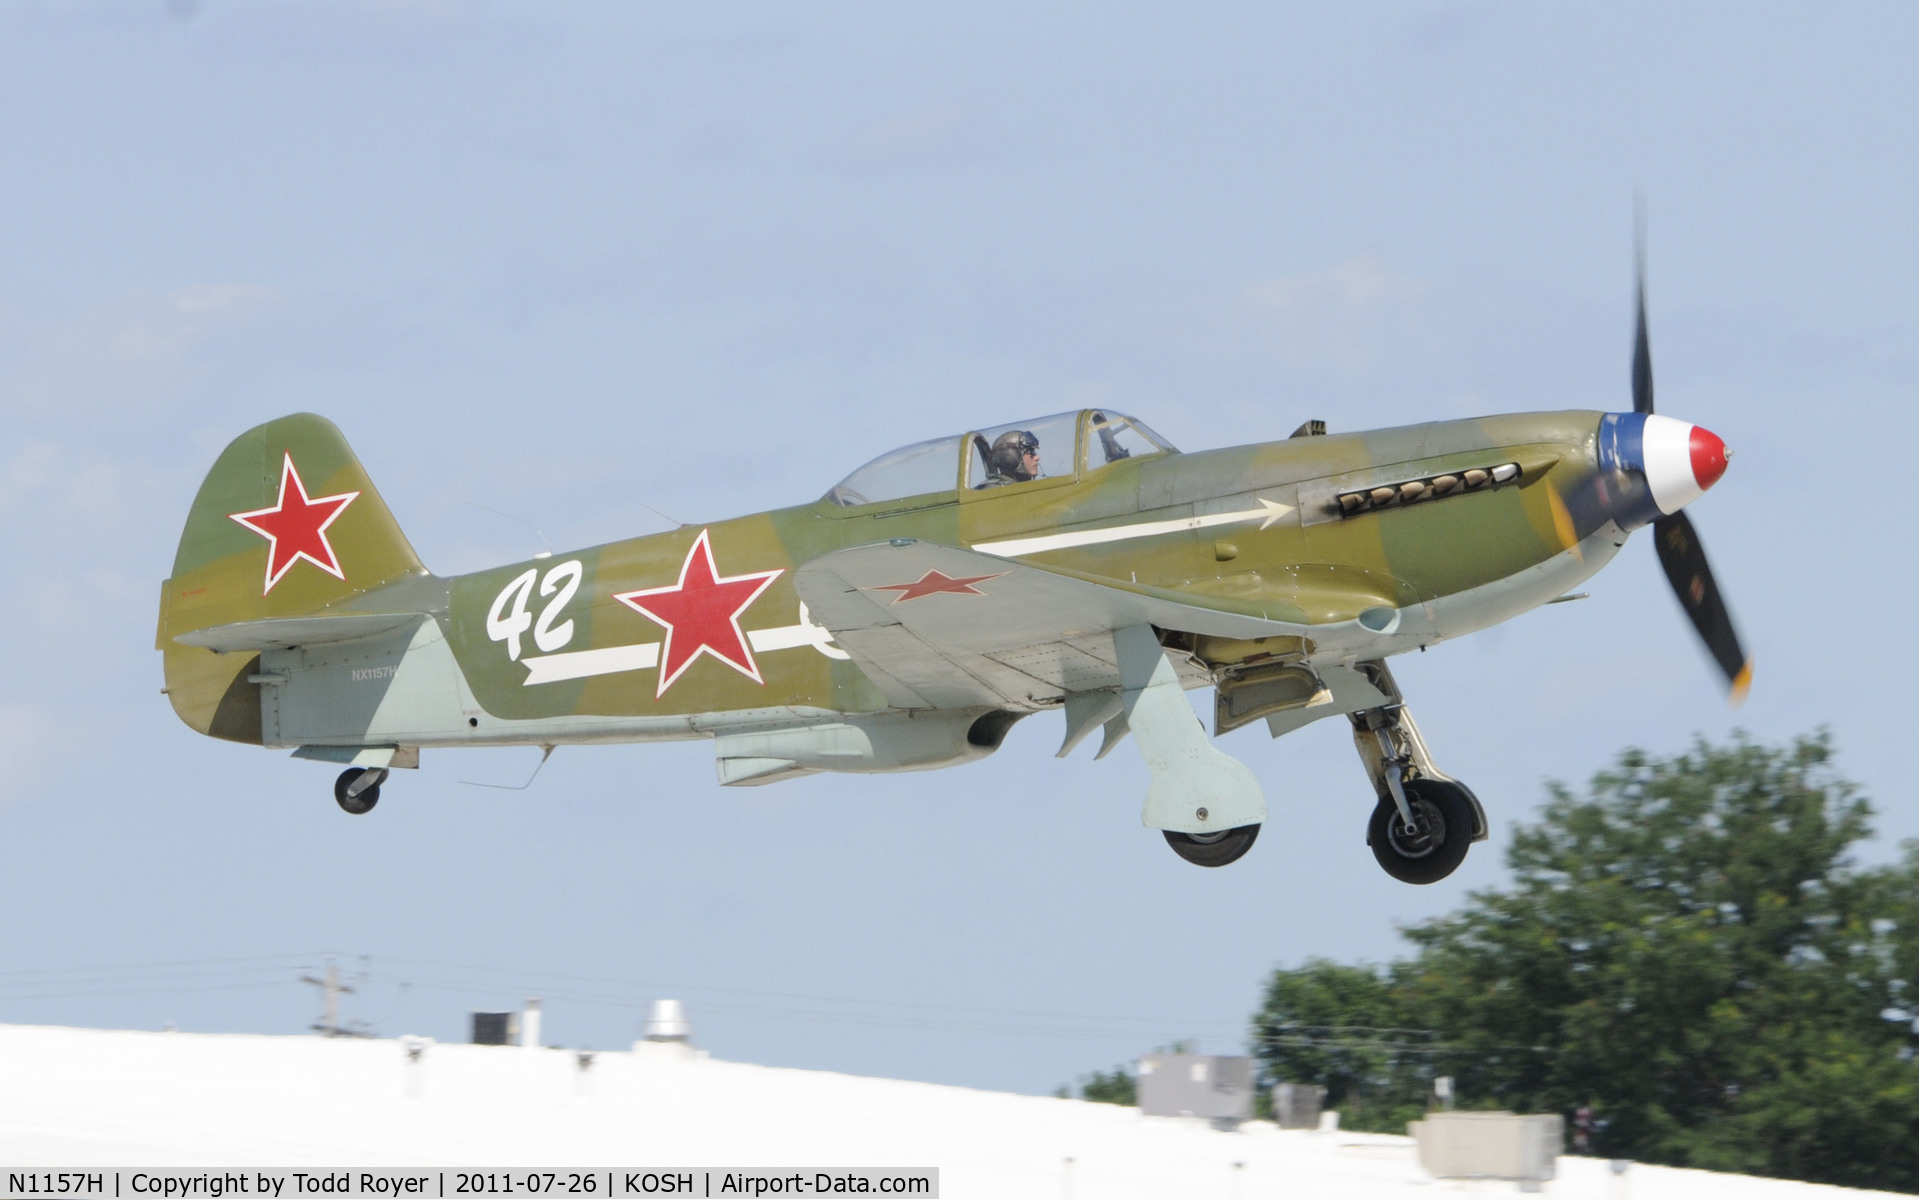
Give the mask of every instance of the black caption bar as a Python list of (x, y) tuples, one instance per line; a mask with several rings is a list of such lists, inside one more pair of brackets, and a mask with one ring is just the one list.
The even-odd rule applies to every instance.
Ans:
[(805, 1196), (873, 1196), (938, 1198), (939, 1169), (702, 1169), (571, 1171), (509, 1170), (318, 1170), (210, 1171), (150, 1170), (5, 1172), (5, 1200), (225, 1200), (229, 1197), (271, 1200), (406, 1200), (413, 1197), (454, 1200), (506, 1197), (567, 1197), (600, 1200), (627, 1197), (753, 1198)]

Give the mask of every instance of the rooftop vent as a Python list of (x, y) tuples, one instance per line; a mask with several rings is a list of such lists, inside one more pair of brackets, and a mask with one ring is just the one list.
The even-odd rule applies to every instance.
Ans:
[(689, 1041), (692, 1029), (681, 1002), (673, 999), (661, 999), (654, 1002), (651, 1013), (645, 1027), (644, 1039), (649, 1042), (672, 1042), (685, 1043)]
[(472, 1025), (472, 1043), (478, 1045), (512, 1045), (518, 1041), (519, 1027), (519, 1014), (515, 1012), (487, 1012), (475, 1011), (471, 1013)]
[(1146, 1055), (1139, 1064), (1138, 1097), (1141, 1114), (1148, 1116), (1181, 1116), (1206, 1118), (1219, 1128), (1231, 1129), (1252, 1116), (1254, 1079), (1252, 1059), (1242, 1056), (1213, 1056), (1165, 1053)]

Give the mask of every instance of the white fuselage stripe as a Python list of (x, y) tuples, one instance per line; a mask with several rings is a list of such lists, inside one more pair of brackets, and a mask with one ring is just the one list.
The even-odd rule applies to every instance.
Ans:
[[(528, 657), (521, 661), (530, 671), (522, 686), (532, 686), (594, 676), (656, 668), (659, 662), (660, 643), (654, 642)], [(845, 659), (847, 654), (831, 644), (831, 634), (822, 627), (808, 623), (749, 631), (746, 635), (752, 650), (756, 653), (811, 646), (830, 658)]]

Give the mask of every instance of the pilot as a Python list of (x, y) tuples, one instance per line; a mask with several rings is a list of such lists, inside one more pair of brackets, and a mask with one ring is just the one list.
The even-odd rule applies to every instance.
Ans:
[(1039, 442), (1035, 435), (1028, 431), (1013, 430), (1002, 434), (994, 442), (987, 456), (988, 476), (982, 487), (991, 487), (1034, 480), (1040, 476)]

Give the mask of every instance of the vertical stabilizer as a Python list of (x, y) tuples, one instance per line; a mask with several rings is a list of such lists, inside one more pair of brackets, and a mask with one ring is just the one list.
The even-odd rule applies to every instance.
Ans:
[(164, 654), (169, 698), (183, 721), (201, 732), (240, 741), (260, 741), (257, 686), (247, 682), (258, 656), (181, 645), (176, 639), (183, 634), (232, 623), (323, 614), (368, 591), (426, 571), (336, 426), (320, 416), (296, 413), (240, 434), (220, 455), (195, 497), (161, 601), (157, 646)]

